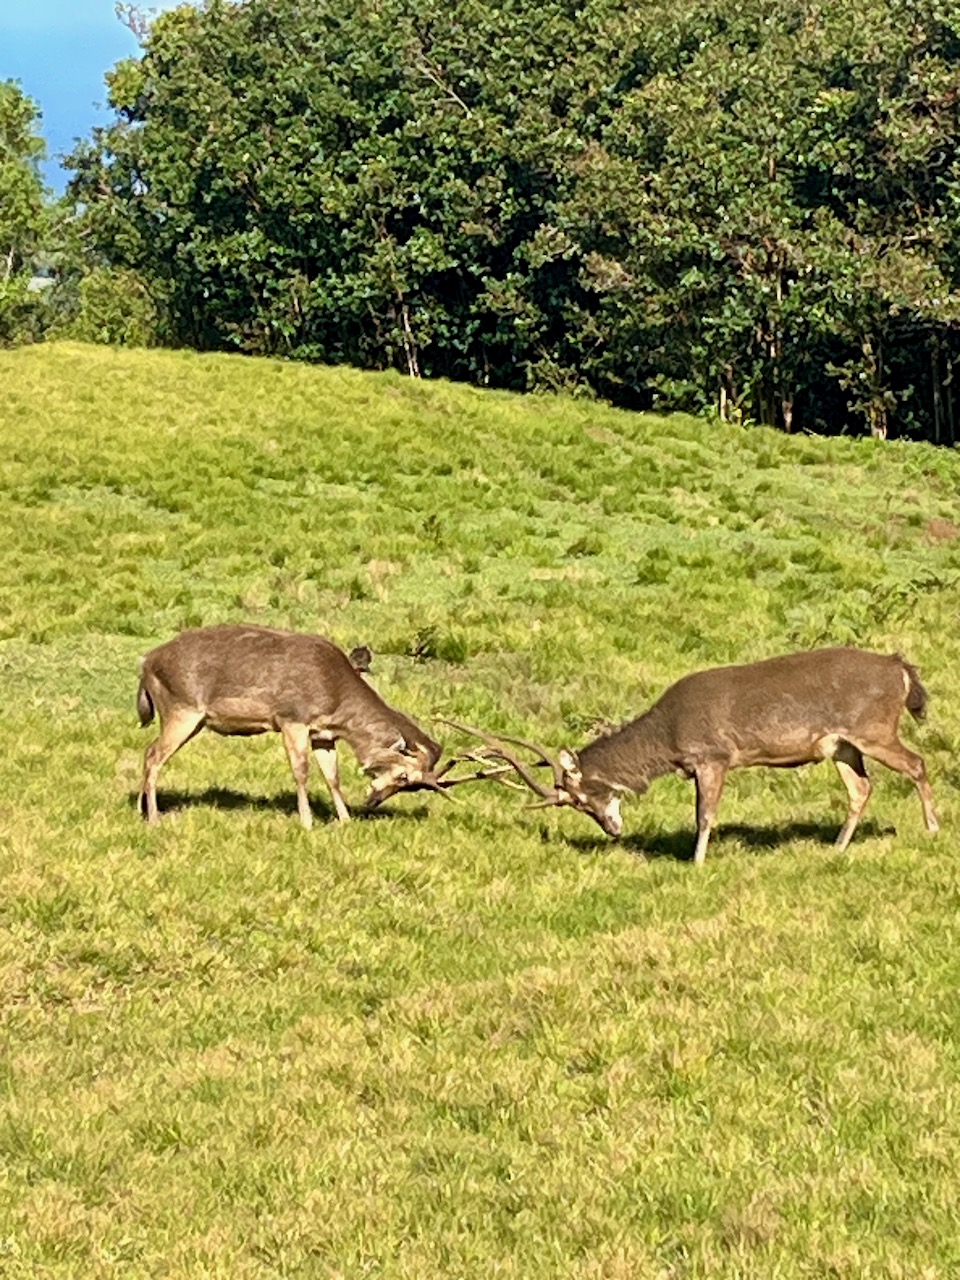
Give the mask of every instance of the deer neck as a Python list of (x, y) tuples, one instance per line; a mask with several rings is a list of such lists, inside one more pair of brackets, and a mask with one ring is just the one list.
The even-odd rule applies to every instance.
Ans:
[(401, 739), (412, 746), (425, 740), (423, 733), (413, 721), (387, 704), (366, 681), (359, 678), (359, 684), (341, 704), (337, 735), (345, 740), (354, 752), (361, 766), (365, 768), (374, 764)]
[(584, 774), (618, 789), (627, 789), (639, 793), (645, 791), (653, 780), (674, 771), (676, 764), (673, 753), (656, 715), (652, 711), (615, 731), (594, 740), (578, 753), (580, 767)]

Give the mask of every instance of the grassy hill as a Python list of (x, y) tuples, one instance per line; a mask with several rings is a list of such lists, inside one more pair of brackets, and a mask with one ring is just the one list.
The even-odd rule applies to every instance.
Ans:
[[(958, 1274), (960, 879), (956, 854), (960, 665), (955, 639), (960, 595), (960, 456), (928, 447), (805, 438), (616, 412), (586, 402), (516, 397), (378, 375), (231, 358), (52, 345), (0, 354), (0, 1275), (27, 1278), (491, 1277), (665, 1278), (946, 1277)], [(581, 815), (528, 813), (512, 791), (464, 789), (458, 803), (399, 797), (378, 818), (301, 831), (280, 740), (198, 738), (163, 770), (161, 827), (147, 830), (132, 810), (146, 740), (134, 711), (138, 655), (187, 624), (242, 618), (324, 632), (345, 646), (370, 643), (380, 692), (425, 723), (436, 712), (575, 747), (598, 719), (636, 715), (673, 679), (695, 668), (837, 641), (902, 652), (919, 665), (932, 698), (928, 723), (904, 731), (926, 756), (944, 830), (929, 840), (912, 786), (876, 765), (869, 810), (847, 856), (831, 851), (846, 799), (832, 768), (732, 774), (704, 869), (692, 868), (693, 798), (689, 783), (667, 778), (626, 809), (627, 839), (612, 845)], [(363, 783), (344, 752), (345, 793), (357, 803)], [(331, 817), (319, 776), (312, 786), (317, 816)]]

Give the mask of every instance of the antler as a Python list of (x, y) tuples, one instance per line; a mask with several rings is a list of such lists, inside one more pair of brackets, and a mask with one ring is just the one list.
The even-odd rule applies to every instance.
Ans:
[(461, 764), (467, 760), (476, 764), (486, 764), (486, 758), (468, 751), (459, 755), (454, 755), (435, 776), (436, 786), (441, 791), (447, 791), (449, 787), (459, 787), (461, 782), (484, 782), (490, 778), (501, 778), (509, 772), (509, 764), (497, 769), (478, 769), (473, 773), (463, 773), (461, 777), (448, 779), (447, 774), (454, 764)]
[(437, 779), (443, 779), (447, 772), (457, 764), (472, 763), (480, 766), (480, 770), (459, 777), (446, 779), (441, 783), (445, 787), (454, 786), (460, 783), (491, 779), (499, 780), (505, 785), (517, 790), (526, 790), (507, 776), (513, 773), (512, 767), (506, 763), (499, 767), (490, 769), (483, 768), (492, 760), (501, 759), (499, 755), (491, 751), (470, 751), (458, 752), (448, 760), (436, 775)]
[(510, 772), (509, 766), (487, 769), (482, 768), (468, 774), (457, 777), (446, 777), (451, 769), (465, 760), (483, 766), (489, 761), (473, 752), (465, 752), (453, 756), (431, 774), (425, 777), (418, 786), (423, 789), (428, 789), (444, 795), (448, 799), (454, 799), (448, 793), (451, 788), (461, 784), (501, 777)]
[[(562, 784), (563, 776), (562, 766), (540, 745), (511, 735), (493, 735), (474, 727), (441, 717), (437, 717), (438, 721), (482, 740), (488, 748), (487, 759), (503, 759), (548, 806), (558, 803), (557, 793)], [(534, 752), (544, 764), (552, 769), (554, 777), (554, 788), (547, 788), (536, 779), (525, 764), (502, 746), (504, 742), (516, 744)]]

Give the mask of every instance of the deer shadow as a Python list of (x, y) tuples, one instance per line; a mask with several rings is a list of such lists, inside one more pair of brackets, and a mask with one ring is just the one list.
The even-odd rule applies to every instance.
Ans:
[[(209, 787), (201, 791), (164, 790), (157, 795), (158, 809), (161, 816), (195, 808), (211, 808), (230, 811), (240, 810), (282, 813), (297, 817), (296, 794), (258, 795), (221, 787)], [(426, 816), (428, 811), (425, 805), (402, 809), (386, 805), (371, 810), (360, 805), (351, 809), (351, 819), (362, 822), (392, 820), (421, 819)], [(318, 824), (335, 821), (335, 810), (328, 800), (311, 796), (310, 801), (314, 817)], [(135, 812), (139, 811), (139, 791), (130, 791), (127, 796), (130, 806)]]
[[(840, 827), (839, 823), (793, 821), (782, 824), (759, 826), (740, 823), (722, 823), (713, 829), (707, 854), (708, 859), (726, 842), (739, 842), (753, 852), (770, 855), (783, 846), (798, 841), (815, 841), (827, 847), (834, 846)], [(563, 836), (565, 842), (584, 855), (622, 848), (645, 860), (670, 859), (680, 862), (693, 860), (697, 832), (692, 826), (658, 832), (654, 834), (629, 834), (614, 841), (601, 835)], [(896, 834), (896, 827), (866, 819), (858, 827), (852, 843), (864, 839)]]

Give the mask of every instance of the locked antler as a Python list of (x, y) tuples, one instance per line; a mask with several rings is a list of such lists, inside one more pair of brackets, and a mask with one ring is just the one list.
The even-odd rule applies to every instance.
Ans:
[[(498, 735), (442, 717), (436, 717), (440, 722), (483, 741), (488, 749), (483, 753), (466, 753), (473, 758), (487, 760), (500, 759), (513, 769), (529, 788), (542, 799), (546, 807), (561, 803), (558, 793), (563, 781), (563, 768), (541, 745), (510, 735)], [(504, 743), (509, 743), (523, 747), (538, 756), (540, 761), (552, 770), (554, 779), (554, 788), (547, 788), (535, 778), (527, 766), (516, 755), (505, 748)]]
[[(489, 763), (487, 758), (475, 752), (463, 752), (453, 755), (434, 775), (435, 787), (430, 787), (445, 794), (450, 788), (465, 783), (501, 778), (510, 772), (509, 766), (505, 766), (488, 769), (481, 767)], [(456, 777), (446, 777), (450, 770), (465, 761), (482, 766), (474, 772)]]

